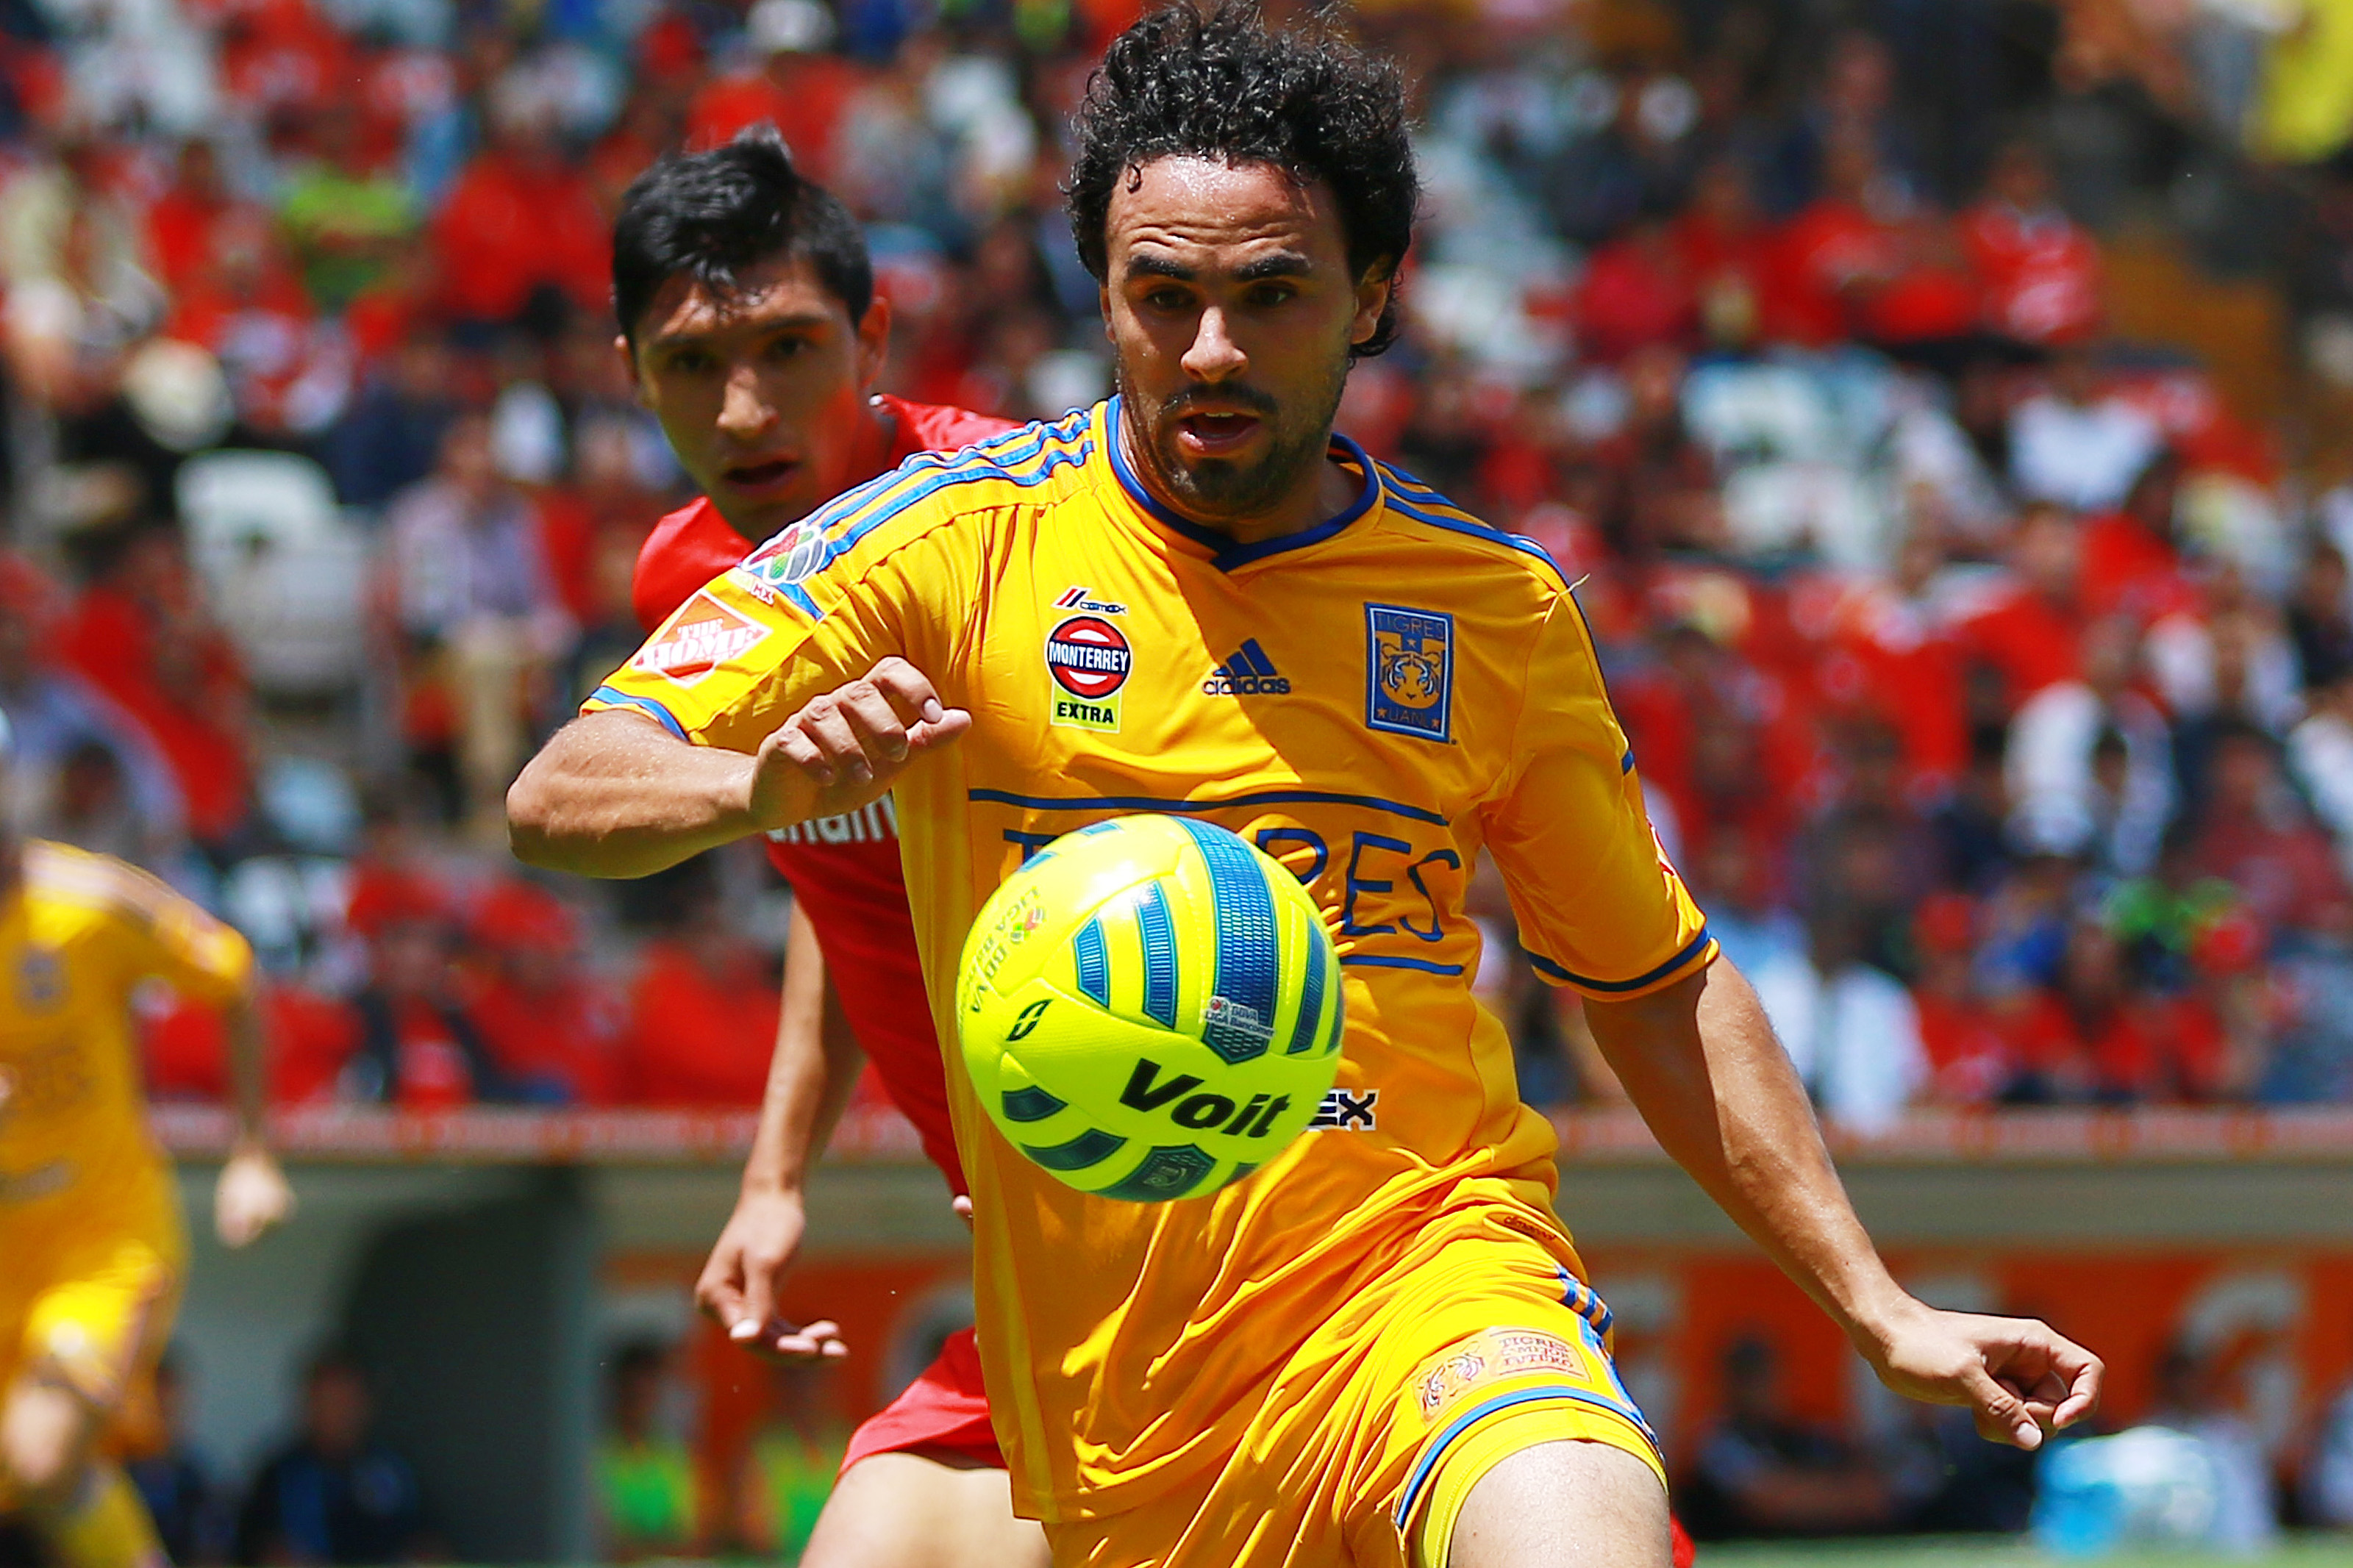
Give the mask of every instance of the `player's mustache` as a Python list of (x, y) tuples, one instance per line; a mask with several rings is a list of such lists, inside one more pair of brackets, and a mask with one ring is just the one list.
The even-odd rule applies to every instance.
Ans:
[(1276, 400), (1267, 394), (1245, 387), (1189, 387), (1175, 395), (1161, 406), (1163, 419), (1176, 419), (1196, 413), (1229, 413), (1240, 411), (1270, 419), (1279, 409)]

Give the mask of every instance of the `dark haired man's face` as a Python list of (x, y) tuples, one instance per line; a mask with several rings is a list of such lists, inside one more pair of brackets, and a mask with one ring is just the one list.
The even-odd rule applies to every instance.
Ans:
[(1157, 498), (1188, 519), (1250, 542), (1297, 531), (1344, 507), (1360, 483), (1324, 460), (1347, 371), (1351, 348), (1375, 333), (1390, 287), (1386, 278), (1357, 279), (1348, 266), (1345, 232), (1331, 191), (1320, 184), (1304, 187), (1273, 166), (1173, 155), (1152, 161), (1113, 192), (1106, 214), (1107, 280), (1101, 294), (1123, 399), (1122, 447)]
[(641, 401), (656, 416), (682, 467), (731, 525), (751, 542), (763, 541), (877, 470), (888, 442), (871, 414), (866, 394), (881, 369), (890, 325), (887, 304), (878, 299), (858, 322), (805, 258), (790, 255), (746, 271), (733, 290), (722, 294), (685, 276), (669, 279), (640, 320), (633, 353), (625, 339), (620, 345)]

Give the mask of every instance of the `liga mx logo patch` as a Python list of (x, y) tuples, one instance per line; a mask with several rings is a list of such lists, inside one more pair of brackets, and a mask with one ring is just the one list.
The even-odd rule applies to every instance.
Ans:
[(1047, 636), (1044, 659), (1055, 686), (1050, 718), (1052, 724), (1103, 731), (1117, 731), (1120, 727), (1119, 693), (1132, 670), (1133, 652), (1126, 637), (1115, 625), (1094, 616), (1077, 616), (1062, 621)]
[(1451, 708), (1452, 621), (1451, 615), (1369, 603), (1365, 605), (1367, 633), (1366, 724), (1370, 729), (1451, 742)]

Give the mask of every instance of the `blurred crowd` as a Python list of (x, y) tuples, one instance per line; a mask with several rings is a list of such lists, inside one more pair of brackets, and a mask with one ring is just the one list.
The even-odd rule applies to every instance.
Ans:
[[(1664, 838), (1830, 1113), (1867, 1131), (1917, 1105), (2353, 1100), (2353, 486), (2298, 406), (2250, 406), (2193, 359), (2115, 332), (2113, 247), (2153, 225), (2192, 267), (2269, 290), (2307, 391), (2353, 364), (2353, 20), (2109, 0), (1468, 0), (1361, 5), (1351, 24), (1406, 69), (1420, 115), (1427, 216), (1404, 286), (1413, 329), (1351, 381), (1343, 427), (1471, 509), (1546, 546), (1577, 579)], [(1133, 0), (8, 0), (0, 5), (1, 703), (17, 735), (12, 807), (29, 830), (137, 859), (221, 910), (253, 936), (269, 970), (282, 1098), (748, 1106), (756, 1097), (775, 991), (774, 890), (747, 855), (624, 894), (524, 881), (498, 858), (501, 791), (532, 744), (636, 643), (628, 568), (681, 481), (612, 345), (605, 237), (620, 192), (658, 153), (766, 121), (864, 217), (895, 325), (886, 390), (1015, 417), (1052, 415), (1108, 390), (1095, 300), (1060, 214), (1066, 113)], [(1612, 1096), (1576, 1008), (1511, 966), (1509, 917), (1493, 896), (1488, 995), (1513, 1024), (1534, 1100)], [(159, 1089), (210, 1092), (213, 1023), (159, 999), (152, 1023)]]

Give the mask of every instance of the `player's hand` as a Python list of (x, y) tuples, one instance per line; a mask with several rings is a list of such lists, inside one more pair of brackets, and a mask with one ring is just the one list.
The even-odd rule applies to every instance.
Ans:
[(795, 1259), (806, 1228), (805, 1208), (798, 1192), (749, 1190), (741, 1195), (698, 1281), (695, 1293), (699, 1306), (725, 1328), (732, 1341), (759, 1353), (786, 1360), (838, 1359), (849, 1354), (836, 1323), (827, 1320), (797, 1326), (781, 1320), (775, 1311), (778, 1287)]
[(856, 810), (880, 797), (913, 758), (959, 739), (972, 724), (968, 711), (944, 707), (928, 678), (895, 655), (881, 660), (865, 676), (811, 700), (764, 742), (757, 754), (752, 800), (754, 819), (768, 828)]
[(1898, 1394), (1931, 1404), (1969, 1407), (1979, 1436), (2030, 1451), (2040, 1447), (2047, 1433), (2067, 1427), (2090, 1414), (2097, 1403), (2105, 1370), (2100, 1359), (2038, 1321), (1936, 1310), (1914, 1300), (1866, 1355), (1883, 1382)]
[(243, 1144), (234, 1150), (220, 1173), (215, 1192), (215, 1228), (220, 1241), (227, 1247), (240, 1249), (290, 1216), (296, 1205), (293, 1192), (272, 1153), (259, 1144)]

